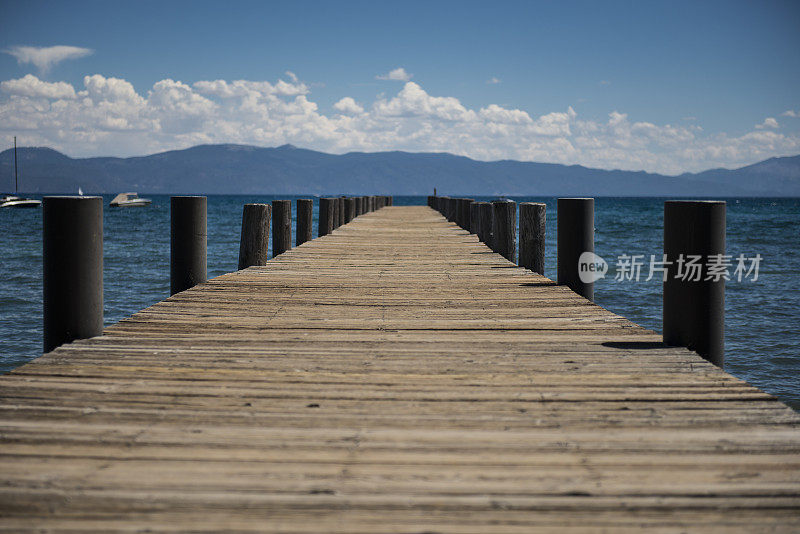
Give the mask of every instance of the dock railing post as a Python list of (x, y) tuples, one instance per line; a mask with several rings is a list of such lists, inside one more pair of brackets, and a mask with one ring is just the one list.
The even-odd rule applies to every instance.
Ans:
[(329, 234), (333, 231), (334, 199), (326, 197), (324, 198), (320, 198), (319, 205), (318, 232), (318, 238)]
[(457, 213), (458, 223), (461, 228), (469, 232), (470, 230), (470, 204), (474, 202), (474, 199), (468, 198), (458, 198)]
[(252, 203), (243, 205), (241, 234), (238, 266), (239, 270), (256, 265), (265, 265), (267, 261), (271, 215), (271, 206), (267, 204)]
[(546, 210), (546, 204), (524, 202), (519, 204), (519, 265), (544, 276), (545, 250)]
[(479, 202), (480, 223), (479, 226), (482, 233), (478, 236), (482, 242), (487, 245), (490, 249), (494, 250), (493, 233), (493, 213), (492, 204), (489, 202)]
[(273, 258), (291, 249), (291, 239), (292, 235), (291, 222), (291, 200), (272, 200), (273, 243), (272, 250), (273, 254)]
[(188, 289), (207, 280), (207, 198), (203, 196), (172, 196), (171, 201), (171, 295)]
[(455, 215), (456, 199), (449, 197), (445, 197), (445, 216), (448, 221), (453, 222), (455, 221)]
[(333, 226), (333, 230), (334, 229), (338, 228), (339, 224), (339, 206), (340, 206), (338, 198), (335, 197), (331, 197), (332, 199)]
[(511, 262), (516, 263), (516, 220), (516, 202), (509, 200), (504, 201), (492, 201), (493, 221), (493, 235), (494, 251), (500, 254)]
[(351, 222), (356, 216), (356, 200), (352, 197), (347, 197), (345, 200), (345, 223)]
[(342, 226), (345, 222), (345, 197), (341, 196), (337, 199), (338, 203), (338, 222), (337, 227)]
[(473, 234), (480, 235), (480, 202), (471, 202), (469, 208), (469, 218), (470, 224), (469, 231)]
[(666, 201), (664, 205), (664, 257), (666, 270), (663, 288), (663, 340), (666, 345), (683, 346), (695, 351), (708, 361), (722, 368), (724, 364), (724, 337), (725, 277), (716, 270), (712, 270), (715, 265), (724, 267), (729, 261), (725, 255), (726, 245), (726, 203), (722, 201)]
[(296, 246), (298, 246), (313, 239), (313, 231), (312, 227), (313, 223), (313, 199), (297, 199), (296, 204), (296, 211), (297, 215), (296, 224), (296, 229), (297, 233), (296, 238)]
[(557, 280), (559, 285), (566, 285), (580, 295), (593, 301), (593, 281), (584, 272), (585, 281), (581, 281), (579, 261), (583, 253), (594, 253), (594, 198), (559, 198), (557, 202)]
[(101, 334), (103, 327), (103, 198), (96, 196), (68, 197), (47, 196), (43, 198), (43, 352), (47, 353), (59, 346), (77, 339), (90, 338)]

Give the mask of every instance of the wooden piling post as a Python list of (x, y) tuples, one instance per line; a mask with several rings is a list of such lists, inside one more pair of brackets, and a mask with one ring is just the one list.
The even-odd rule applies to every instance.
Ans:
[(491, 202), (480, 202), (479, 205), (480, 221), (479, 225), (481, 232), (479, 239), (491, 249), (494, 250), (493, 232), (493, 210)]
[[(594, 253), (594, 198), (559, 198), (557, 204), (557, 274), (558, 284), (567, 286), (580, 295), (593, 301), (593, 281), (581, 281), (579, 262), (582, 253)], [(585, 272), (583, 280), (590, 280)]]
[(243, 206), (238, 268), (239, 270), (256, 265), (265, 265), (267, 261), (271, 218), (271, 206), (266, 204), (251, 203)]
[[(724, 336), (725, 276), (714, 275), (708, 265), (724, 265), (726, 245), (726, 203), (722, 201), (667, 201), (664, 205), (664, 250), (667, 272), (663, 287), (663, 339), (665, 344), (688, 347), (715, 365), (724, 367)], [(686, 265), (694, 257), (700, 266), (695, 275)]]
[(291, 220), (291, 200), (275, 200), (272, 202), (273, 244), (272, 248), (273, 254), (273, 258), (291, 249), (291, 239), (292, 235)]
[(337, 199), (338, 203), (338, 222), (337, 226), (342, 226), (345, 222), (345, 197), (341, 196)]
[(320, 198), (319, 207), (318, 230), (318, 236), (321, 237), (330, 234), (334, 228), (333, 224), (334, 210), (334, 199), (327, 197), (323, 198)]
[(444, 214), (446, 219), (452, 223), (455, 219), (455, 199), (448, 197), (444, 197), (445, 203), (445, 209)]
[(297, 215), (296, 226), (297, 235), (296, 236), (296, 246), (298, 246), (313, 239), (313, 199), (297, 199), (296, 204), (297, 209), (296, 210)]
[(519, 265), (544, 276), (545, 262), (545, 240), (546, 218), (546, 204), (524, 202), (519, 204)]
[(96, 196), (45, 196), (43, 202), (43, 351), (47, 353), (59, 346), (77, 339), (83, 339), (101, 335), (103, 327), (103, 198)]
[(470, 206), (474, 201), (474, 199), (466, 198), (459, 198), (458, 201), (457, 211), (458, 223), (460, 227), (470, 232)]
[(470, 223), (469, 228), (470, 233), (480, 235), (480, 202), (471, 202), (469, 208), (469, 219)]
[(464, 228), (461, 223), (462, 217), (462, 199), (461, 197), (453, 199), (454, 204), (453, 209), (453, 221), (460, 227)]
[(356, 200), (352, 197), (347, 197), (345, 200), (345, 223), (351, 222), (356, 216)]
[(332, 207), (333, 213), (333, 229), (338, 228), (339, 224), (339, 206), (340, 206), (338, 198), (334, 197), (331, 197), (333, 203)]
[(203, 196), (172, 196), (171, 201), (171, 295), (188, 289), (207, 280), (207, 198)]
[(493, 219), (493, 242), (494, 246), (493, 250), (512, 262), (516, 264), (516, 202), (509, 200), (504, 201), (496, 201), (492, 202)]

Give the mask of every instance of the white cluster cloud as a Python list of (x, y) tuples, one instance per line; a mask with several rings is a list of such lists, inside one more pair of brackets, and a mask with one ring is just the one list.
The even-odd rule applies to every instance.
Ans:
[(76, 59), (90, 55), (94, 52), (90, 49), (72, 46), (58, 45), (60, 46), (43, 47), (21, 46), (15, 46), (3, 51), (15, 57), (20, 65), (30, 63), (37, 67), (41, 73), (47, 73), (51, 67), (58, 63), (68, 59)]
[(501, 80), (500, 79), (496, 77), (493, 77), (486, 81), (487, 84), (500, 84), (501, 82)]
[(772, 117), (769, 117), (764, 119), (763, 123), (755, 125), (755, 128), (760, 130), (769, 128), (771, 129), (775, 129), (779, 128), (779, 124), (776, 119)]
[(400, 67), (392, 70), (387, 74), (383, 75), (377, 75), (375, 79), (384, 80), (403, 81), (405, 82), (410, 81), (413, 75), (406, 72), (404, 68)]
[(0, 82), (0, 90), (9, 94), (33, 98), (58, 99), (74, 99), (76, 94), (72, 85), (64, 82), (49, 83), (41, 80), (34, 76), (29, 74), (22, 78)]
[(360, 105), (351, 97), (344, 97), (334, 104), (334, 108), (344, 114), (360, 115), (360, 114), (364, 113), (364, 108)]
[(190, 83), (168, 79), (158, 81), (146, 92), (139, 93), (128, 81), (97, 74), (85, 77), (81, 88), (62, 82), (46, 82), (32, 75), (0, 82), (0, 135), (17, 135), (21, 144), (49, 146), (73, 156), (104, 155), (138, 155), (208, 143), (234, 143), (274, 146), (287, 143), (329, 152), (396, 150), (449, 152), (482, 160), (511, 159), (670, 173), (701, 170), (719, 166), (735, 167), (774, 156), (800, 153), (800, 136), (777, 129), (777, 121), (770, 117), (744, 136), (708, 135), (697, 124), (663, 125), (631, 120), (626, 114), (614, 110), (603, 120), (584, 119), (573, 109), (538, 114), (493, 104), (471, 110), (455, 97), (430, 95), (418, 83), (407, 81), (394, 96), (380, 96), (368, 104), (345, 95), (334, 103), (329, 113), (323, 113), (311, 98), (311, 88), (288, 71), (284, 81), (207, 80)]
[(788, 110), (784, 112), (783, 111), (782, 116), (784, 116), (794, 118), (800, 118), (800, 111), (790, 110)]

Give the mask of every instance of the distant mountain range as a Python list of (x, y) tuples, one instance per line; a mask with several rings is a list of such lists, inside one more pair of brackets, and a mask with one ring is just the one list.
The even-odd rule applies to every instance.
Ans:
[[(199, 146), (140, 157), (122, 158), (105, 157), (71, 158), (50, 148), (18, 148), (20, 190), (29, 193), (76, 193), (79, 187), (86, 193), (116, 193), (126, 191), (156, 194), (303, 194), (310, 195), (361, 194), (429, 195), (435, 188), (443, 195), (596, 196), (800, 196), (800, 156), (775, 158), (734, 170), (715, 169), (699, 173), (668, 176), (643, 172), (592, 169), (581, 166), (512, 161), (483, 162), (445, 153), (380, 152), (333, 155), (288, 145), (272, 148), (225, 144)], [(13, 149), (0, 153), (0, 190), (13, 190), (14, 177)]]

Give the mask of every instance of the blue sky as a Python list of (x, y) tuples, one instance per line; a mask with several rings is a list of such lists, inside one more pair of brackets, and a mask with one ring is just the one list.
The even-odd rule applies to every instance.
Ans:
[(800, 2), (191, 2), (1, 2), (0, 7), (0, 100), (0, 137), (16, 135), (22, 143), (51, 146), (73, 156), (143, 154), (208, 142), (231, 142), (270, 146), (287, 143), (331, 152), (390, 150), (447, 151), (485, 160), (508, 158), (676, 173), (720, 166), (735, 167), (774, 156), (800, 154)]

